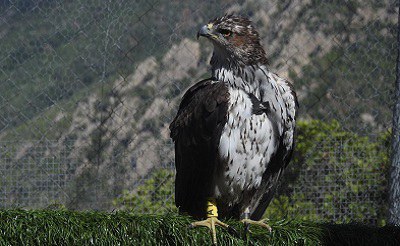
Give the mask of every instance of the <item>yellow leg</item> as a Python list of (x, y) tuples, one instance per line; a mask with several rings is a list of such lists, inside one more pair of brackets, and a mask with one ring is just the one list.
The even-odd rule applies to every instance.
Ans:
[(191, 225), (192, 227), (203, 226), (208, 227), (210, 230), (212, 237), (212, 239), (213, 245), (217, 245), (216, 231), (216, 227), (217, 225), (225, 228), (229, 228), (229, 226), (218, 219), (218, 210), (216, 204), (216, 202), (214, 198), (209, 198), (207, 201), (207, 219), (202, 221), (193, 222)]

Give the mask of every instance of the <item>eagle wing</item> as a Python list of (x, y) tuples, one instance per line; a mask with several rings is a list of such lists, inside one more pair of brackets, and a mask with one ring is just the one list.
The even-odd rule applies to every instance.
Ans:
[(297, 113), (298, 105), (297, 97), (292, 85), (289, 81), (285, 80), (274, 74), (273, 77), (277, 82), (278, 88), (286, 108), (286, 116), (283, 120), (283, 134), (280, 136), (279, 145), (276, 153), (271, 160), (269, 165), (263, 177), (263, 183), (270, 187), (263, 195), (258, 205), (250, 217), (257, 220), (261, 218), (273, 197), (276, 191), (280, 178), (289, 162), (290, 162), (294, 147), (294, 138), (296, 114)]
[(176, 117), (170, 125), (171, 137), (175, 143), (175, 162), (176, 166), (175, 195), (175, 202), (180, 211), (199, 218), (205, 216), (205, 211), (204, 207), (207, 197), (212, 196), (213, 192), (215, 172), (221, 160), (218, 155), (218, 146), (222, 130), (226, 122), (229, 99), (229, 94), (228, 89), (224, 83), (220, 83), (212, 79), (207, 79), (197, 83), (193, 86), (184, 94)]

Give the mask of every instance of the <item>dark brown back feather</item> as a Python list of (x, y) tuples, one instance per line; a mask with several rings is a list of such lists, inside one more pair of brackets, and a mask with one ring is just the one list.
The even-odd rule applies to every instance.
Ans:
[(175, 202), (180, 212), (188, 214), (196, 218), (200, 218), (205, 216), (205, 210), (206, 198), (212, 195), (212, 188), (214, 183), (215, 171), (219, 164), (218, 147), (223, 128), (226, 122), (229, 98), (228, 89), (225, 84), (214, 81), (210, 78), (197, 83), (186, 92), (179, 107), (177, 115), (170, 126), (171, 136), (175, 143), (175, 162), (176, 166), (175, 195)]

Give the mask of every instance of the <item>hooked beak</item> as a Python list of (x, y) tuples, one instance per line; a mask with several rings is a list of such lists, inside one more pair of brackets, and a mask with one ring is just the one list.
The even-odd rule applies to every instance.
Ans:
[(197, 38), (198, 40), (200, 36), (208, 37), (212, 36), (212, 29), (213, 25), (211, 24), (206, 24), (208, 25), (204, 25), (198, 32), (197, 34)]

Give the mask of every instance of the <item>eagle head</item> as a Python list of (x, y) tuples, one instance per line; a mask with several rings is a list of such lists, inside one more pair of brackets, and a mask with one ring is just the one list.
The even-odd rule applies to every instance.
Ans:
[(265, 56), (265, 52), (260, 42), (259, 34), (252, 25), (251, 21), (247, 18), (241, 16), (229, 15), (224, 15), (223, 17), (215, 18), (201, 28), (197, 34), (197, 39), (201, 36), (205, 37), (213, 43), (214, 47), (214, 53), (211, 62), (212, 65), (247, 65), (266, 64), (267, 60)]

